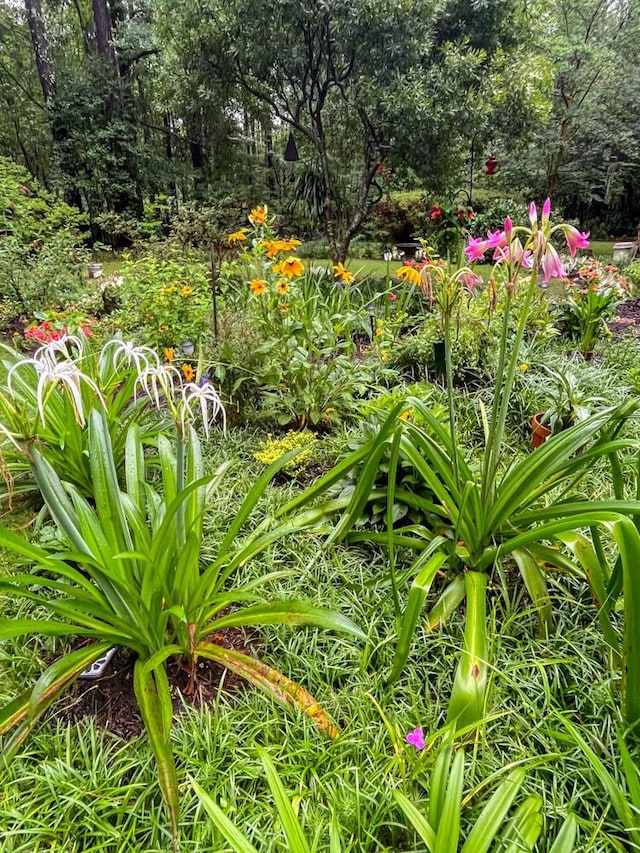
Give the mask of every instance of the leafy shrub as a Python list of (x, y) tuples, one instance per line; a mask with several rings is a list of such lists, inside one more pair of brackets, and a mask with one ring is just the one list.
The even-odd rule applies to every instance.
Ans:
[(481, 209), (476, 211), (474, 219), (469, 223), (469, 229), (473, 236), (483, 236), (489, 231), (502, 231), (506, 217), (510, 217), (516, 227), (527, 223), (527, 208), (523, 203), (511, 198), (502, 198), (494, 200)]
[(640, 295), (640, 260), (635, 260), (624, 269), (625, 275), (629, 282), (631, 295), (636, 296)]
[(434, 202), (429, 211), (424, 232), (427, 238), (428, 243), (442, 255), (449, 255), (455, 258), (460, 250), (463, 239), (473, 221), (474, 213), (470, 208), (457, 204), (442, 202)]
[(179, 210), (171, 219), (169, 227), (172, 239), (184, 246), (207, 249), (212, 245), (224, 239), (225, 235), (232, 230), (237, 219), (239, 211), (247, 205), (240, 199), (231, 196), (202, 206), (192, 203), (182, 205)]
[[(453, 342), (452, 356), (455, 381), (459, 383), (487, 376), (492, 366), (492, 353), (496, 338), (494, 330), (488, 325), (486, 320), (469, 312), (464, 312), (464, 316), (457, 329)], [(440, 322), (433, 316), (424, 321), (418, 331), (404, 338), (391, 352), (390, 365), (401, 371), (405, 376), (413, 381), (442, 375), (443, 363), (437, 364), (435, 347), (443, 338)]]
[(362, 235), (353, 239), (349, 248), (349, 256), (354, 258), (380, 259), (383, 253), (384, 247), (380, 243), (365, 239)]
[(326, 240), (319, 239), (306, 241), (300, 247), (298, 251), (300, 257), (308, 259), (325, 259), (329, 257), (329, 249)]
[(187, 340), (197, 342), (210, 331), (212, 323), (212, 311), (208, 268), (205, 263), (190, 256), (174, 256), (170, 259), (162, 260), (148, 254), (138, 260), (126, 260), (119, 271), (122, 281), (119, 291), (121, 306), (115, 318), (125, 336), (134, 335), (141, 343), (160, 348), (176, 346)]
[(428, 206), (423, 191), (410, 191), (387, 194), (377, 206), (370, 222), (364, 232), (368, 239), (375, 243), (387, 246), (401, 242), (408, 242), (416, 233), (424, 233), (427, 222), (427, 212)]
[(218, 320), (218, 334), (206, 354), (205, 359), (210, 377), (215, 380), (230, 420), (243, 421), (248, 412), (258, 407), (260, 391), (258, 377), (264, 360), (260, 348), (265, 341), (260, 329), (246, 310), (223, 311)]
[(0, 299), (11, 308), (6, 313), (7, 319), (23, 316), (31, 317), (44, 306), (59, 307), (80, 294), (84, 285), (83, 270), (89, 254), (78, 247), (80, 226), (82, 218), (79, 212), (39, 187), (30, 174), (19, 166), (0, 157)]

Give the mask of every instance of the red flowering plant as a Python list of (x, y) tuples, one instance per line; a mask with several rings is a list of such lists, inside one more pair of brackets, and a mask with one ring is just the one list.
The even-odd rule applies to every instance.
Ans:
[(559, 301), (558, 323), (563, 332), (570, 338), (578, 341), (583, 356), (588, 360), (592, 358), (594, 346), (600, 336), (610, 334), (607, 323), (613, 316), (618, 303), (626, 297), (629, 287), (628, 279), (621, 275), (617, 266), (588, 258), (577, 266), (563, 281), (564, 289)]
[(468, 232), (470, 224), (474, 220), (475, 213), (471, 207), (451, 204), (434, 202), (428, 216), (427, 236), (431, 244), (442, 254), (455, 254)]
[(26, 344), (47, 344), (61, 339), (67, 335), (81, 335), (85, 337), (90, 337), (92, 328), (96, 321), (79, 312), (60, 312), (50, 311), (36, 314), (33, 322), (25, 329), (23, 337)]

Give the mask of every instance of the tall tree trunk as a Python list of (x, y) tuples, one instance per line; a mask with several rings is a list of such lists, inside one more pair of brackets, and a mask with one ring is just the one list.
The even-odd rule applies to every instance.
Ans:
[(25, 9), (27, 16), (38, 74), (46, 107), (50, 107), (55, 99), (55, 79), (53, 66), (51, 61), (42, 7), (41, 0), (25, 0)]
[(106, 68), (115, 74), (117, 68), (116, 61), (111, 13), (109, 6), (108, 0), (92, 0), (92, 7), (95, 29), (97, 50), (99, 56), (102, 60)]

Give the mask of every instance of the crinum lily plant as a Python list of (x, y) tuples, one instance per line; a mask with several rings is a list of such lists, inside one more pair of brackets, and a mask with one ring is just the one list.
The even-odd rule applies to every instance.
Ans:
[[(97, 386), (65, 362), (65, 351), (59, 347), (40, 356), (50, 359), (39, 395), (46, 420), (48, 388), (69, 398), (86, 448), (91, 487), (89, 498), (50, 461), (39, 440), (19, 441), (49, 512), (63, 535), (63, 543), (55, 553), (32, 543), (9, 529), (0, 529), (0, 544), (27, 564), (27, 568), (0, 582), (0, 595), (37, 605), (37, 615), (0, 619), (0, 641), (22, 636), (45, 635), (86, 641), (47, 667), (35, 684), (0, 711), (1, 757), (11, 758), (42, 715), (83, 672), (115, 645), (132, 652), (134, 691), (156, 760), (160, 785), (169, 813), (175, 844), (178, 825), (178, 781), (170, 741), (173, 702), (165, 665), (170, 658), (177, 659), (189, 675), (187, 692), (196, 688), (197, 661), (208, 658), (231, 670), (271, 696), (306, 713), (323, 733), (336, 737), (337, 731), (326, 714), (305, 689), (263, 662), (224, 645), (225, 629), (284, 624), (304, 624), (345, 632), (362, 639), (364, 634), (351, 622), (339, 614), (292, 599), (264, 603), (262, 588), (282, 573), (273, 572), (241, 585), (233, 582), (238, 569), (278, 539), (304, 525), (304, 517), (275, 527), (269, 519), (244, 533), (249, 518), (273, 474), (292, 458), (292, 453), (270, 466), (258, 479), (213, 544), (206, 541), (205, 513), (229, 464), (207, 476), (200, 441), (191, 421), (200, 414), (206, 433), (214, 415), (224, 415), (218, 395), (210, 383), (181, 383), (180, 374), (137, 348), (119, 343), (103, 354), (108, 372), (120, 358), (135, 366), (137, 397), (168, 412), (176, 430), (174, 442), (162, 433), (155, 442), (160, 478), (150, 479), (139, 422), (130, 423), (123, 438), (123, 483), (119, 479), (107, 408)], [(14, 375), (36, 370), (29, 365), (15, 368)], [(84, 397), (79, 386), (93, 390), (92, 400)]]
[[(549, 569), (586, 577), (602, 618), (607, 602), (608, 568), (592, 558), (584, 569), (572, 556), (578, 530), (607, 524), (618, 546), (624, 571), (625, 635), (622, 648), (608, 618), (600, 619), (618, 662), (624, 654), (625, 712), (630, 724), (640, 719), (640, 656), (640, 625), (633, 615), (640, 605), (640, 578), (637, 557), (640, 553), (640, 537), (629, 516), (640, 513), (639, 501), (624, 501), (620, 466), (612, 464), (613, 500), (591, 501), (578, 491), (580, 477), (598, 458), (615, 459), (616, 452), (634, 443), (618, 437), (626, 419), (638, 408), (634, 401), (601, 410), (572, 428), (550, 438), (541, 448), (526, 456), (505, 453), (504, 435), (511, 395), (530, 308), (539, 283), (563, 274), (561, 261), (551, 239), (562, 234), (571, 253), (588, 245), (587, 235), (566, 224), (552, 226), (548, 199), (539, 218), (534, 204), (530, 205), (530, 227), (515, 227), (508, 218), (502, 230), (469, 241), (466, 253), (470, 262), (484, 258), (486, 251), (493, 250), (491, 286), (504, 291), (504, 309), (493, 402), (490, 413), (480, 406), (486, 441), (478, 454), (466, 453), (458, 437), (451, 357), (454, 314), (470, 278), (468, 268), (451, 270), (442, 264), (425, 263), (421, 275), (439, 309), (446, 345), (448, 418), (445, 423), (419, 399), (410, 398), (395, 406), (379, 425), (376, 434), (282, 511), (292, 512), (341, 482), (350, 469), (361, 468), (354, 490), (325, 504), (326, 515), (341, 513), (330, 535), (331, 540), (374, 541), (386, 544), (389, 554), (390, 582), (396, 611), (397, 637), (389, 680), (400, 678), (412, 646), (420, 616), (437, 577), (440, 588), (424, 624), (427, 637), (458, 608), (465, 605), (464, 637), (449, 706), (449, 720), (458, 728), (475, 725), (485, 714), (491, 663), (487, 613), (488, 591), (494, 574), (508, 561), (514, 563), (538, 612), (542, 630), (552, 629), (552, 612), (546, 577)], [(386, 533), (353, 531), (370, 498), (386, 505)], [(399, 461), (412, 467), (421, 489), (412, 490), (395, 483)], [(417, 522), (400, 528), (394, 526), (395, 500), (411, 506)], [(397, 571), (395, 551), (400, 547), (413, 549), (419, 554), (409, 569)], [(413, 577), (404, 608), (400, 600), (400, 585)], [(387, 486), (378, 487), (381, 462), (386, 470)], [(522, 289), (519, 311), (515, 312), (515, 294)]]

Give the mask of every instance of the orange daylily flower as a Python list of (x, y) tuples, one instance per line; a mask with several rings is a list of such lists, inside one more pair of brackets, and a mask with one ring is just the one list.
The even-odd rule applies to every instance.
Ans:
[(397, 276), (399, 279), (408, 281), (416, 285), (421, 285), (422, 282), (420, 272), (413, 267), (404, 265), (397, 272)]
[(260, 226), (264, 224), (266, 220), (268, 212), (268, 206), (266, 205), (253, 208), (248, 218), (252, 225), (256, 226)]
[(334, 275), (336, 279), (345, 284), (350, 284), (354, 282), (355, 276), (345, 268), (341, 262), (333, 266)]

